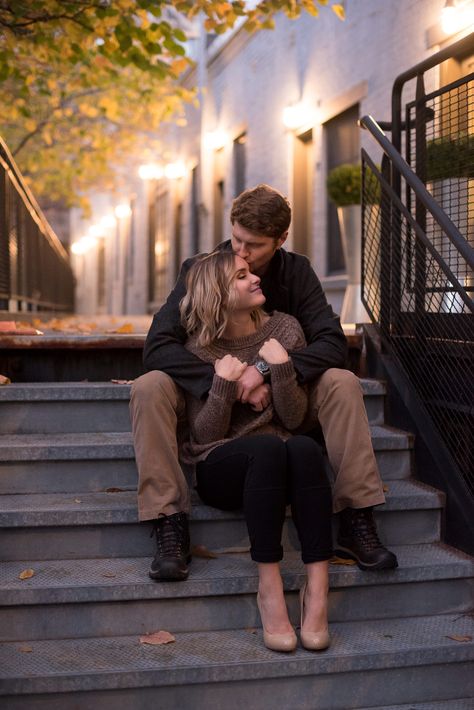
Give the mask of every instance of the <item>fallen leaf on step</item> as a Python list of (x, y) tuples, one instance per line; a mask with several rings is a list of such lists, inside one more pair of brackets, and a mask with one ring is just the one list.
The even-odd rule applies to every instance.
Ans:
[(26, 646), (21, 646), (17, 649), (21, 652), (24, 653), (29, 653), (33, 651), (33, 648), (30, 646)]
[(102, 577), (111, 578), (115, 578), (116, 576), (116, 574), (111, 572), (106, 572), (101, 575)]
[(105, 491), (107, 493), (111, 493), (126, 492), (125, 489), (124, 489), (117, 487), (108, 487), (110, 488), (106, 488)]
[(257, 633), (257, 629), (253, 627), (247, 627), (249, 628), (245, 628), (245, 631), (252, 634), (256, 634)]
[(107, 332), (112, 333), (129, 334), (134, 332), (134, 328), (132, 324), (130, 323), (126, 323), (121, 326), (115, 329), (107, 331)]
[(19, 579), (23, 580), (32, 578), (33, 577), (35, 573), (33, 569), (24, 569), (19, 575)]
[(7, 377), (3, 375), (0, 375), (0, 386), (2, 385), (6, 385), (11, 384), (11, 380)]
[(454, 634), (452, 635), (448, 635), (447, 638), (460, 642), (467, 642), (472, 641), (472, 636), (468, 635), (458, 635)]
[(247, 553), (251, 550), (249, 546), (237, 546), (235, 547), (219, 548), (215, 550), (215, 553), (219, 555), (224, 554), (230, 554)]
[(208, 559), (214, 559), (218, 557), (216, 553), (209, 550), (203, 545), (194, 545), (191, 549), (191, 553), (194, 557)]
[(126, 385), (132, 384), (134, 380), (116, 379), (111, 379), (110, 382), (115, 384)]
[(155, 645), (161, 645), (173, 642), (177, 639), (170, 633), (163, 630), (144, 635), (140, 637), (140, 643), (144, 644)]
[(335, 565), (342, 565), (351, 566), (356, 564), (356, 561), (352, 559), (348, 559), (342, 558), (336, 556), (332, 556), (334, 557), (330, 558), (329, 563)]
[(78, 503), (82, 503), (82, 500), (77, 498), (73, 500), (75, 501), (73, 502)]
[(383, 485), (383, 492), (385, 493), (389, 492), (389, 487), (387, 485)]

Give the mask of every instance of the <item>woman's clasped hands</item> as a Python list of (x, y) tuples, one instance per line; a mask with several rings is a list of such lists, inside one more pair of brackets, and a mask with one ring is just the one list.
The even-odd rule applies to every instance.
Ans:
[(237, 381), (241, 376), (247, 367), (247, 362), (242, 362), (237, 358), (227, 353), (223, 358), (215, 360), (214, 368), (217, 375), (222, 378), (229, 381)]

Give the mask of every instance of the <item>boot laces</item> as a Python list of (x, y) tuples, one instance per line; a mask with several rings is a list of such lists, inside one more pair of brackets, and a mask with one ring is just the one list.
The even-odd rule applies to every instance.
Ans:
[(376, 526), (371, 511), (358, 510), (354, 510), (352, 514), (352, 529), (354, 534), (361, 542), (367, 550), (372, 550), (383, 547), (378, 536)]
[(157, 547), (158, 555), (164, 557), (179, 557), (183, 555), (185, 551), (185, 532), (182, 523), (177, 519), (176, 515), (168, 516), (164, 514), (160, 514), (159, 518), (155, 523), (150, 536), (156, 535)]

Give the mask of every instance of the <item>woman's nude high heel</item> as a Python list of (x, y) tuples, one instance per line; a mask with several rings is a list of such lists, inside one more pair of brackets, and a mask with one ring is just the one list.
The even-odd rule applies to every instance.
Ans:
[(305, 649), (317, 651), (320, 650), (324, 650), (328, 648), (330, 644), (330, 636), (327, 628), (321, 631), (314, 632), (312, 631), (303, 631), (303, 630), (305, 595), (307, 583), (306, 585), (306, 581), (300, 592), (301, 620), (300, 633), (300, 637), (302, 645)]
[(294, 631), (283, 633), (270, 633), (265, 630), (261, 609), (259, 596), (257, 593), (257, 604), (260, 614), (262, 622), (264, 645), (270, 650), (282, 652), (290, 652), (296, 649), (297, 643), (297, 637)]

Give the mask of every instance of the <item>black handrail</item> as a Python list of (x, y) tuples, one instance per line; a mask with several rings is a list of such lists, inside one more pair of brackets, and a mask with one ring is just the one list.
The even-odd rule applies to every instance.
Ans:
[(424, 184), (389, 140), (375, 120), (368, 114), (360, 119), (360, 125), (370, 132), (390, 159), (395, 167), (414, 191), (423, 204), (443, 230), (455, 247), (462, 255), (470, 267), (474, 270), (474, 250), (468, 243), (456, 226), (441, 208), (426, 188)]

